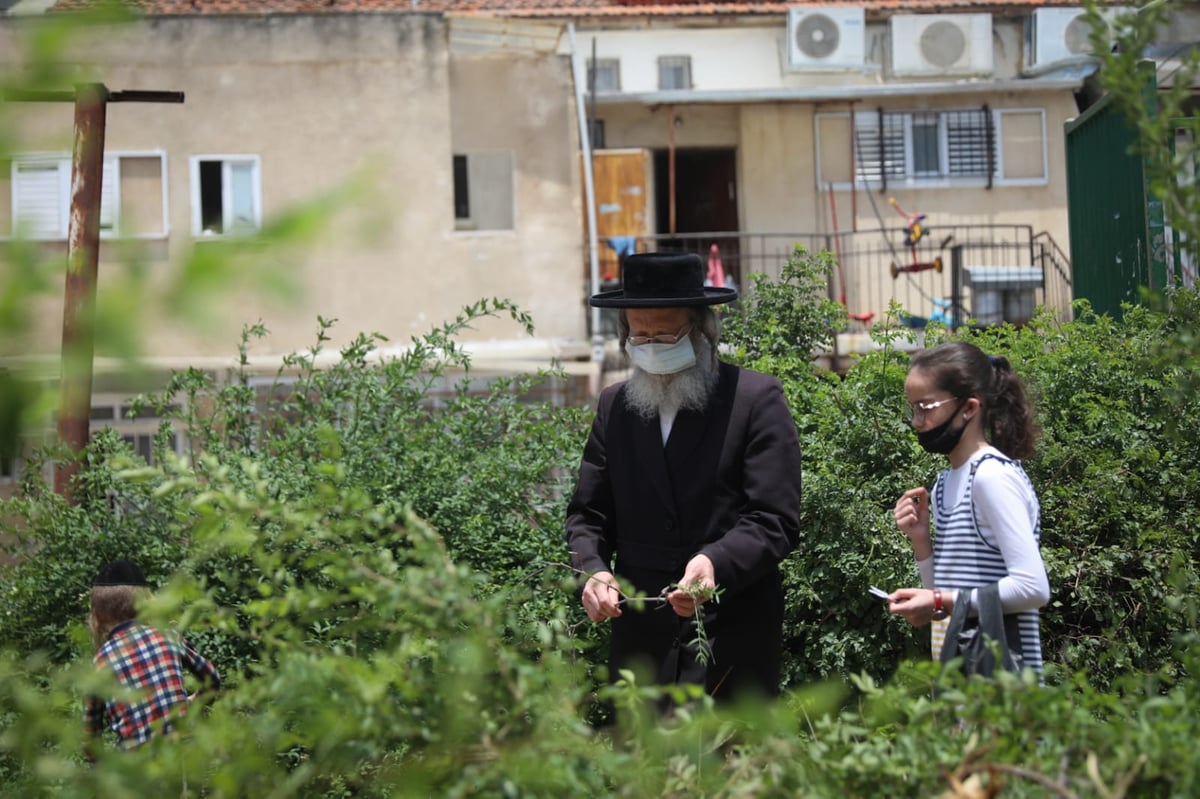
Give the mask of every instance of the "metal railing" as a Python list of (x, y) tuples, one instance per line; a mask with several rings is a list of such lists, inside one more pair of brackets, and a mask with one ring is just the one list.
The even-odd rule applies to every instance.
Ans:
[[(1028, 305), (1046, 306), (1063, 319), (1069, 318), (1071, 299), (1070, 263), (1065, 254), (1045, 231), (1035, 236), (1029, 225), (952, 225), (926, 228), (914, 245), (907, 244), (908, 228), (902, 227), (835, 233), (758, 233), (716, 232), (645, 236), (634, 239), (632, 251), (696, 252), (704, 259), (719, 255), (726, 279), (743, 290), (754, 273), (778, 280), (783, 266), (799, 244), (812, 251), (826, 250), (834, 254), (839, 266), (829, 277), (829, 297), (844, 301), (851, 318), (866, 324), (882, 319), (892, 301), (897, 303), (915, 318), (915, 324), (940, 313), (948, 315), (950, 303), (957, 306), (960, 320), (974, 315), (972, 307), (988, 287), (970, 276), (1008, 267), (1019, 268), (1033, 299)], [(609, 247), (604, 272), (610, 276), (618, 273), (616, 251)], [(952, 253), (957, 248), (961, 270), (956, 289)], [(1030, 279), (1030, 268), (1041, 272), (1038, 280)], [(616, 288), (615, 280), (605, 284), (605, 288)]]

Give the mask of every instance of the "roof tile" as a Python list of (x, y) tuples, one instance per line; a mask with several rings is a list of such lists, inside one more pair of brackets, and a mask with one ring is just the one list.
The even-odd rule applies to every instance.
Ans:
[[(150, 16), (331, 14), (356, 13), (449, 13), (552, 18), (621, 17), (679, 17), (781, 15), (793, 4), (776, 0), (679, 0), (670, 3), (658, 0), (122, 0), (126, 5)], [(924, 0), (826, 0), (818, 5), (863, 7), (868, 13), (878, 14), (893, 11), (1018, 13), (1029, 8), (1048, 6), (1078, 6), (1081, 0)], [(53, 10), (62, 12), (84, 10), (97, 4), (98, 0), (58, 0)]]

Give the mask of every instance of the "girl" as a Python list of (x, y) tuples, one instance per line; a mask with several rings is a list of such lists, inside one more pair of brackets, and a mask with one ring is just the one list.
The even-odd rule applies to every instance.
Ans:
[[(908, 410), (922, 448), (948, 457), (950, 468), (940, 472), (931, 494), (923, 487), (909, 489), (898, 501), (893, 512), (899, 529), (910, 539), (924, 588), (896, 590), (890, 595), (889, 609), (918, 627), (932, 622), (933, 658), (939, 659), (947, 618), (962, 589), (973, 589), (996, 582), (1004, 614), (1018, 613), (1020, 640), (1008, 644), (1041, 677), (1042, 665), (1038, 609), (1049, 600), (1049, 584), (1039, 549), (1039, 506), (1036, 494), (1018, 460), (1031, 456), (1037, 431), (1024, 388), (1004, 356), (989, 356), (970, 343), (948, 342), (913, 357), (905, 383)], [(930, 506), (938, 536), (930, 538)]]

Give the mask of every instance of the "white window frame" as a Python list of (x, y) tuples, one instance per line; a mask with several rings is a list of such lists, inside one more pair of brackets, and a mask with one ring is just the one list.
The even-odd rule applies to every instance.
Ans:
[[(189, 160), (191, 215), (191, 231), (193, 236), (202, 239), (216, 239), (254, 235), (261, 231), (262, 224), (261, 156), (254, 154), (204, 154), (191, 156)], [(222, 163), (222, 228), (220, 232), (204, 230), (201, 198), (200, 167), (203, 162), (215, 162)], [(252, 228), (248, 230), (233, 230), (233, 211), (231, 169), (233, 164), (247, 164), (251, 166), (251, 200)]]
[[(966, 188), (987, 186), (988, 178), (981, 176), (956, 176), (950, 174), (948, 114), (970, 109), (956, 108), (942, 109), (887, 109), (888, 113), (904, 113), (904, 176), (890, 175), (887, 180), (888, 188)], [(1045, 109), (1036, 107), (990, 108), (995, 141), (992, 187), (1041, 186), (1049, 184), (1048, 153)], [(1041, 121), (1042, 178), (1005, 178), (1003, 159), (1003, 119), (1007, 114), (1038, 114)], [(931, 112), (938, 114), (939, 175), (915, 175), (912, 132), (914, 116)], [(849, 112), (824, 112), (816, 114), (815, 127), (815, 153), (821, 153), (821, 119), (850, 119)], [(877, 117), (873, 111), (856, 113), (854, 119), (857, 128), (877, 129)], [(879, 189), (878, 179), (860, 180), (855, 170), (854, 189)], [(818, 160), (816, 172), (817, 186), (823, 190), (830, 185), (822, 176), (822, 166)], [(850, 190), (853, 182), (843, 180), (831, 183), (836, 190)]]
[[(123, 150), (104, 152), (100, 217), (100, 239), (164, 239), (169, 232), (167, 161), (163, 150)], [(121, 160), (134, 158), (157, 158), (160, 162), (161, 176), (161, 228), (157, 231), (133, 234), (121, 234), (120, 204)], [(21, 204), (19, 175), (23, 166), (36, 165), (49, 165), (57, 168), (57, 217), (51, 229), (33, 233), (29, 238), (38, 241), (65, 241), (69, 235), (71, 192), (72, 154), (58, 152), (16, 154), (12, 158), (10, 170), (12, 236), (2, 236), (0, 240), (9, 240), (18, 233), (21, 216)]]
[(1040, 186), (1049, 184), (1049, 170), (1047, 140), (1046, 111), (1042, 108), (1003, 108), (994, 110), (996, 117), (995, 125), (997, 132), (997, 154), (996, 159), (998, 176), (1004, 176), (1003, 139), (1003, 117), (1008, 114), (1017, 115), (1039, 114), (1040, 119), (1040, 132), (1042, 143), (1042, 178), (997, 178), (996, 185), (1015, 186)]
[[(916, 180), (936, 180), (947, 174), (949, 161), (946, 117), (942, 113), (925, 111), (914, 111), (906, 114), (904, 119), (905, 135), (905, 174)], [(915, 131), (918, 126), (916, 117), (926, 117), (932, 115), (936, 115), (931, 126), (936, 129), (937, 165), (934, 171), (918, 171), (916, 162)]]
[[(692, 68), (692, 59), (690, 54), (678, 54), (676, 55), (659, 55), (657, 62), (658, 84), (659, 91), (691, 91), (694, 87), (694, 82)], [(664, 69), (679, 70), (686, 85), (668, 87), (664, 85)]]
[[(596, 85), (596, 93), (619, 93), (621, 89), (620, 71), (620, 58), (598, 58), (594, 60), (589, 58), (587, 64), (589, 80), (589, 91), (593, 78)], [(608, 85), (602, 85), (601, 74), (609, 78)]]

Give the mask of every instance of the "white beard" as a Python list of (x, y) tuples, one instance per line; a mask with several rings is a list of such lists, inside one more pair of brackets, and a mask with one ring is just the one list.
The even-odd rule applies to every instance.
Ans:
[(692, 340), (696, 355), (696, 364), (678, 373), (662, 375), (651, 374), (634, 365), (625, 392), (625, 405), (645, 420), (651, 420), (662, 411), (703, 410), (716, 385), (718, 377), (717, 365), (713, 356), (713, 349), (707, 338), (697, 334)]

